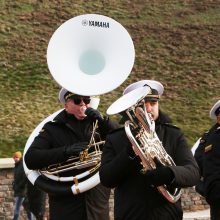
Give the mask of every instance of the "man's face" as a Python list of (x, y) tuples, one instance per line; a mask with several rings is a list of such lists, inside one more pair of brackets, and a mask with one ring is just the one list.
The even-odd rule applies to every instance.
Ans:
[(159, 106), (158, 101), (145, 101), (145, 106), (147, 113), (150, 113), (151, 114), (154, 121), (158, 118), (159, 114)]
[(89, 97), (81, 96), (74, 96), (74, 97), (68, 100), (65, 104), (65, 108), (68, 113), (74, 115), (78, 120), (82, 120), (86, 117), (85, 112), (86, 108), (90, 107), (89, 106), (89, 103), (88, 103), (90, 99)]
[(15, 163), (19, 162), (21, 158), (19, 157), (14, 156), (13, 158), (15, 162)]

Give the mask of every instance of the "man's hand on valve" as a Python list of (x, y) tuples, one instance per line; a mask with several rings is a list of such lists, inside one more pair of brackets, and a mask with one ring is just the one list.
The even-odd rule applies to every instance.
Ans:
[(145, 179), (148, 185), (159, 186), (166, 184), (168, 185), (169, 184), (173, 181), (174, 177), (174, 174), (172, 170), (168, 166), (164, 166), (156, 157), (154, 160), (156, 165), (156, 169), (148, 170), (145, 175)]
[(65, 152), (64, 152), (67, 158), (73, 156), (79, 156), (80, 152), (84, 151), (87, 147), (88, 146), (88, 142), (79, 142), (74, 144), (73, 144), (69, 146), (66, 146), (64, 149)]

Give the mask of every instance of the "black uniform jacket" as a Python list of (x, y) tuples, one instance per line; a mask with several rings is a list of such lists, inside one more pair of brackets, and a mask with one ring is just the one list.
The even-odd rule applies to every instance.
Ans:
[[(143, 174), (140, 173), (141, 166), (139, 162), (139, 158), (132, 160), (129, 158), (126, 150), (126, 145), (130, 145), (123, 127), (107, 136), (106, 142), (102, 156), (102, 162), (100, 170), (100, 178), (102, 184), (108, 187), (115, 188), (115, 220), (148, 220), (152, 219), (157, 220), (161, 219), (166, 220), (178, 220), (182, 219), (182, 212), (180, 200), (176, 203), (172, 204), (165, 199), (158, 191), (157, 189), (147, 185)], [(171, 168), (174, 174), (175, 178), (172, 184), (175, 187), (186, 187), (195, 185), (199, 180), (199, 171), (198, 166), (194, 159), (192, 154), (180, 129), (168, 123), (164, 114), (160, 113), (160, 116), (156, 122), (156, 131), (167, 152), (173, 159), (176, 165)]]
[(205, 196), (207, 201), (210, 205), (219, 204), (220, 204), (220, 125), (216, 124), (208, 133), (204, 146), (203, 163), (203, 173), (205, 189)]
[[(35, 139), (27, 151), (25, 157), (25, 161), (28, 168), (34, 170), (43, 168), (53, 164), (66, 161), (67, 159), (64, 151), (65, 147), (78, 142), (85, 141), (90, 141), (93, 123), (90, 119), (86, 118), (80, 121), (76, 119), (73, 115), (69, 114), (64, 110), (56, 116), (53, 121), (46, 123), (40, 133)], [(49, 195), (50, 216), (50, 220), (59, 220), (63, 219), (67, 220), (71, 220), (100, 219), (97, 217), (92, 217), (86, 216), (86, 202), (85, 198), (93, 194), (92, 192), (93, 190), (99, 193), (99, 197), (94, 199), (98, 200), (97, 201), (97, 205), (99, 204), (101, 209), (106, 206), (106, 214), (108, 217), (108, 200), (110, 192), (109, 189), (104, 189), (102, 185), (100, 192), (93, 188), (87, 192), (76, 195), (70, 195), (66, 196), (58, 195)], [(114, 124), (110, 122), (110, 120), (106, 119), (105, 123), (97, 130), (104, 139), (108, 132), (115, 128)], [(62, 176), (74, 176), (80, 172), (73, 170), (62, 174)], [(71, 183), (67, 183), (67, 185), (73, 185), (72, 181)], [(99, 211), (97, 207), (97, 214)], [(88, 197), (88, 202), (90, 199)]]
[(200, 170), (201, 178), (199, 182), (195, 187), (195, 188), (198, 193), (204, 197), (205, 197), (205, 187), (204, 178), (203, 169), (204, 163), (203, 165), (204, 157), (204, 151), (207, 144), (208, 139), (210, 134), (211, 134), (215, 131), (218, 126), (218, 124), (214, 124), (216, 125), (212, 126), (210, 130), (204, 133), (200, 139), (200, 142), (195, 152), (194, 156), (198, 165)]

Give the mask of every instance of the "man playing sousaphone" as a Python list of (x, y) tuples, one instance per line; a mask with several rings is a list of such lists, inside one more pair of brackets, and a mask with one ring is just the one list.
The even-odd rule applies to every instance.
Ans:
[[(110, 188), (115, 188), (115, 210), (115, 219), (126, 220), (128, 219), (133, 220), (181, 220), (183, 216), (179, 194), (173, 200), (168, 197), (163, 196), (162, 191), (157, 190), (162, 186), (167, 187), (170, 191), (184, 187), (189, 187), (195, 185), (199, 179), (199, 172), (198, 167), (187, 144), (185, 139), (180, 129), (173, 125), (168, 117), (164, 113), (159, 110), (159, 101), (164, 89), (162, 84), (156, 81), (150, 80), (142, 80), (131, 85), (126, 88), (123, 96), (111, 105), (107, 111), (108, 114), (120, 113), (124, 118), (125, 124), (125, 128), (117, 129), (107, 136), (102, 156), (100, 171), (100, 180), (103, 185)], [(140, 107), (146, 110), (146, 115), (150, 114), (151, 122), (155, 122), (156, 135), (151, 140), (150, 138), (154, 131), (154, 127), (150, 128), (146, 133), (147, 125), (145, 130), (146, 136), (142, 139), (143, 133), (139, 132), (139, 128), (134, 124), (141, 125), (137, 121), (142, 121), (137, 117), (133, 119), (133, 135), (137, 143), (147, 143), (142, 146), (145, 151), (146, 158), (151, 158), (156, 166), (154, 169), (147, 169), (143, 174), (143, 159), (134, 153), (135, 141), (131, 144), (131, 137), (127, 132), (127, 122), (131, 121), (131, 115), (138, 115), (136, 109), (140, 109)], [(152, 143), (158, 143), (158, 153), (161, 153), (161, 141), (164, 148), (174, 161), (176, 165), (166, 166), (163, 165), (164, 161), (157, 158), (154, 153), (150, 154), (146, 152), (151, 152), (150, 149), (154, 147)], [(135, 103), (137, 105), (135, 110), (127, 115), (127, 109), (132, 109)], [(133, 101), (137, 98), (137, 102), (133, 103)], [(158, 137), (160, 142), (156, 142)], [(125, 104), (126, 108), (122, 106), (120, 106)], [(133, 106), (129, 106), (131, 103)]]
[[(100, 135), (103, 140), (104, 140), (108, 132), (115, 128), (115, 125), (110, 121), (108, 117), (102, 117), (99, 111), (92, 108), (90, 106), (91, 97), (74, 94), (62, 88), (59, 94), (59, 101), (64, 104), (64, 110), (59, 113), (54, 119), (55, 120), (46, 123), (37, 137), (36, 137), (27, 151), (25, 157), (25, 161), (28, 168), (34, 170), (38, 170), (53, 164), (61, 163), (73, 156), (77, 157), (87, 148), (91, 138), (94, 122), (98, 122), (98, 127), (95, 132), (95, 135)], [(51, 220), (59, 220), (63, 219), (67, 220), (71, 220), (75, 219), (80, 220), (103, 220), (109, 218), (109, 210), (108, 203), (110, 192), (111, 191), (100, 184), (95, 187), (85, 192), (76, 195), (70, 194), (65, 196), (61, 194), (56, 195), (56, 193), (50, 194), (49, 192), (49, 211)], [(60, 176), (77, 175), (76, 170), (70, 170), (61, 174)], [(63, 184), (67, 187), (73, 185), (72, 181)]]

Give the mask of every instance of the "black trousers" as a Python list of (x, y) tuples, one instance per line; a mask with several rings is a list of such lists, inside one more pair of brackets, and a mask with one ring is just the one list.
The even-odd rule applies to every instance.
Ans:
[(220, 220), (220, 202), (217, 203), (213, 205), (210, 205), (210, 212), (211, 220)]

